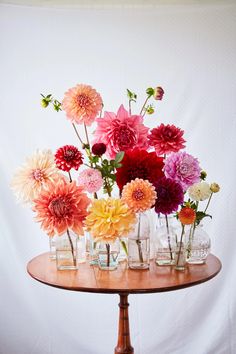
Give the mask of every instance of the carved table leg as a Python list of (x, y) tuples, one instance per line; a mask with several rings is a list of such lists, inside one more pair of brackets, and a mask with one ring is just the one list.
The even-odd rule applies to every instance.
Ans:
[(119, 321), (118, 340), (117, 345), (115, 349), (115, 354), (134, 354), (134, 350), (132, 346), (131, 345), (130, 339), (129, 324), (128, 305), (129, 307), (128, 298), (128, 294), (119, 294), (120, 296), (120, 301), (119, 306), (120, 310), (119, 317)]

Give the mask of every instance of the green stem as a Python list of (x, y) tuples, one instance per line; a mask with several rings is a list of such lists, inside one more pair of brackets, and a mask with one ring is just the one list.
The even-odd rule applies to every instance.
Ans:
[[(151, 96), (147, 96), (147, 97), (143, 105), (139, 114), (140, 115), (142, 115), (142, 113), (148, 100), (149, 100)], [(143, 118), (146, 112), (146, 109), (143, 115)]]
[(129, 100), (129, 115), (131, 115), (131, 100)]
[(185, 227), (182, 223), (182, 230), (180, 242), (180, 246), (178, 254), (177, 263), (176, 261), (176, 266), (178, 266), (180, 256), (182, 245), (182, 241), (184, 233), (184, 227)]
[(140, 214), (139, 212), (138, 221), (138, 239), (136, 241), (138, 247), (139, 257), (140, 262), (143, 263), (143, 257), (141, 245), (140, 234), (140, 225), (141, 223), (140, 218)]
[(72, 179), (70, 171), (68, 171), (69, 178), (70, 184), (72, 181)]
[(107, 267), (111, 266), (110, 265), (110, 244), (106, 244), (107, 254)]
[(208, 208), (209, 205), (213, 194), (213, 192), (212, 192), (208, 200), (208, 202), (204, 211), (204, 214)]
[(170, 235), (169, 228), (168, 219), (167, 215), (165, 215), (166, 227), (167, 228), (168, 242), (169, 249), (171, 260), (173, 260), (172, 249), (171, 250)]
[(85, 123), (84, 122), (84, 126), (86, 138), (88, 146), (90, 146), (88, 134), (87, 127)]
[(71, 248), (71, 250), (73, 261), (74, 266), (76, 266), (76, 258), (74, 254), (74, 250), (73, 243), (71, 239), (71, 237), (68, 229), (67, 228), (67, 233)]
[(72, 123), (72, 125), (74, 129), (76, 134), (80, 141), (83, 146), (84, 144), (78, 132), (74, 123)]

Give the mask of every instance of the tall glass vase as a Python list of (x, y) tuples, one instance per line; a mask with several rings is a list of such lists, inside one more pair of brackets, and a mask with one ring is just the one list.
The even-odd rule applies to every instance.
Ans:
[(157, 221), (156, 234), (157, 238), (156, 245), (156, 261), (157, 265), (161, 266), (166, 265), (173, 265), (175, 262), (175, 251), (177, 240), (177, 232), (175, 227), (176, 219), (172, 216), (160, 216), (159, 214)]
[(61, 235), (57, 236), (56, 241), (56, 261), (57, 269), (60, 270), (74, 270), (78, 269), (78, 251), (77, 247), (78, 237), (75, 233), (70, 230), (67, 230), (66, 232)]
[(128, 262), (129, 268), (134, 269), (148, 269), (150, 264), (150, 230), (149, 219), (145, 213), (138, 213), (138, 220), (133, 231), (129, 234), (128, 239)]

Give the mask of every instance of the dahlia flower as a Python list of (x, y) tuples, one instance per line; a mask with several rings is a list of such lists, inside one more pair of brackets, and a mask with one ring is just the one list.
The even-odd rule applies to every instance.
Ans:
[(220, 191), (220, 187), (219, 184), (215, 183), (212, 183), (210, 186), (210, 188), (211, 192), (216, 193)]
[(182, 187), (184, 191), (190, 186), (195, 183), (199, 182), (201, 170), (199, 164), (198, 160), (191, 155), (184, 152), (178, 152), (176, 153), (171, 153), (165, 161), (164, 172), (166, 177), (174, 180), (178, 182)]
[(185, 147), (184, 142), (185, 144), (185, 140), (183, 138), (184, 131), (179, 128), (178, 128), (173, 125), (167, 125), (161, 124), (159, 127), (152, 129), (148, 138), (149, 138), (149, 144), (154, 147), (157, 155), (168, 154), (172, 152), (177, 152)]
[(54, 161), (54, 156), (50, 150), (42, 150), (44, 151), (37, 150), (32, 156), (28, 157), (22, 167), (17, 170), (11, 182), (11, 186), (18, 200), (22, 202), (31, 202), (41, 192), (42, 188), (46, 186), (50, 182), (54, 181), (59, 177), (59, 172), (56, 167)]
[(91, 234), (95, 241), (102, 241), (106, 242), (115, 241), (117, 238), (125, 236), (132, 230), (133, 226), (136, 221), (135, 213), (131, 211), (127, 205), (120, 199), (108, 198), (107, 200), (103, 199), (94, 199), (89, 209), (89, 213), (85, 220), (85, 224), (87, 227), (87, 229)]
[(97, 143), (93, 145), (92, 148), (92, 153), (97, 156), (102, 156), (106, 151), (106, 145), (103, 143)]
[(69, 172), (73, 167), (76, 170), (78, 170), (79, 166), (83, 163), (82, 159), (83, 159), (81, 152), (75, 146), (71, 145), (65, 145), (57, 150), (55, 156), (55, 162), (58, 169)]
[(178, 214), (179, 221), (184, 225), (190, 225), (194, 223), (196, 219), (196, 214), (195, 210), (190, 207), (183, 207)]
[(104, 118), (96, 118), (97, 126), (94, 136), (96, 140), (93, 142), (98, 142), (103, 141), (107, 148), (107, 154), (111, 159), (115, 158), (117, 152), (130, 150), (136, 147), (143, 148), (147, 148), (148, 146), (147, 136), (148, 132), (148, 128), (144, 126), (142, 116), (138, 115), (129, 115), (128, 111), (121, 105), (117, 113), (107, 112), (104, 113)]
[(137, 178), (133, 180), (125, 185), (122, 192), (122, 200), (127, 204), (129, 208), (135, 212), (141, 212), (145, 211), (149, 209), (154, 205), (156, 198), (156, 194), (154, 186), (149, 182), (149, 181)]
[(55, 182), (50, 182), (47, 186), (38, 196), (33, 202), (33, 211), (36, 212), (36, 221), (41, 223), (41, 228), (50, 236), (59, 235), (63, 233), (68, 229), (70, 229), (78, 235), (83, 235), (83, 224), (84, 220), (87, 215), (87, 208), (90, 202), (90, 200), (83, 191), (83, 187), (77, 187), (75, 181), (69, 183), (64, 180), (66, 179), (59, 179)]
[(145, 150), (141, 150), (137, 148), (133, 150), (126, 152), (122, 161), (122, 167), (117, 169), (116, 178), (116, 182), (120, 190), (122, 190), (123, 186), (127, 183), (136, 178), (141, 178), (139, 179), (147, 180), (151, 183), (155, 182), (160, 178), (164, 176), (164, 174), (162, 170), (164, 165), (162, 157), (157, 157), (156, 152), (148, 152)]
[(164, 93), (164, 91), (162, 87), (157, 87), (154, 89), (154, 93), (153, 96), (155, 100), (162, 100)]
[(90, 193), (94, 193), (98, 191), (102, 186), (103, 184), (103, 180), (101, 172), (99, 170), (91, 168), (87, 168), (89, 169), (86, 169), (79, 174), (78, 180), (78, 184), (84, 188), (84, 190), (85, 190)]
[(204, 182), (198, 182), (200, 183), (196, 183), (189, 187), (188, 192), (190, 198), (195, 201), (203, 201), (209, 198), (211, 194), (211, 191), (210, 186), (208, 183)]
[(184, 200), (184, 195), (183, 190), (180, 184), (177, 182), (171, 179), (164, 177), (153, 183), (154, 186), (156, 190), (157, 196), (156, 202), (155, 205), (155, 209), (156, 213), (161, 213), (165, 215), (167, 215), (177, 210), (180, 204), (182, 204)]
[(65, 96), (62, 102), (62, 109), (65, 110), (68, 119), (73, 123), (91, 125), (94, 121), (100, 111), (101, 111), (103, 103), (102, 104), (102, 99), (99, 93), (89, 85), (80, 84), (70, 89), (65, 93)]

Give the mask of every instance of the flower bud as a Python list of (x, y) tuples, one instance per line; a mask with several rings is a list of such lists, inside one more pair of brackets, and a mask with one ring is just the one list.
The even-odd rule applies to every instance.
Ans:
[(164, 89), (163, 91), (162, 87), (156, 87), (154, 90), (153, 96), (155, 100), (162, 100), (164, 93)]
[(210, 186), (210, 190), (214, 193), (215, 193), (219, 192), (220, 188), (219, 184), (215, 183), (212, 183)]
[(154, 107), (152, 105), (148, 105), (146, 109), (146, 113), (150, 115), (154, 113)]
[(206, 171), (201, 171), (200, 178), (201, 180), (205, 180), (207, 176), (207, 175)]
[(97, 156), (102, 156), (106, 151), (106, 145), (103, 143), (97, 143), (93, 145), (92, 148), (92, 153)]
[(45, 108), (49, 105), (49, 101), (47, 99), (43, 98), (41, 101), (41, 105), (44, 109)]

